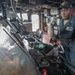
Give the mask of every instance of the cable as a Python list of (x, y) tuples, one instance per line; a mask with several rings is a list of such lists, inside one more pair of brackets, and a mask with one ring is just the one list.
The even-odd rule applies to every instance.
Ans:
[(54, 2), (56, 1), (47, 0), (47, 1), (52, 3), (55, 4), (59, 3), (59, 4), (63, 1), (58, 2), (60, 1), (56, 2), (58, 1)]
[(19, 8), (23, 10), (24, 11), (26, 10), (20, 6), (16, 6), (16, 8)]

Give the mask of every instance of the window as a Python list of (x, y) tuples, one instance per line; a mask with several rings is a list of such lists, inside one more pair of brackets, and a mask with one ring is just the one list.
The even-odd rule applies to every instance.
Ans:
[(35, 32), (38, 28), (39, 30), (39, 16), (37, 14), (33, 14), (31, 17), (32, 21), (32, 31), (34, 31)]
[(17, 13), (18, 17), (21, 19), (20, 13)]
[(28, 16), (27, 13), (23, 13), (22, 16), (23, 21), (26, 20), (28, 20)]
[(2, 13), (0, 13), (0, 16), (2, 16)]

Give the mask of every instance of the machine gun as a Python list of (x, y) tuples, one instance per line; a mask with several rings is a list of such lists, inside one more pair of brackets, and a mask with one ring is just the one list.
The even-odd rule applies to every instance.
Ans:
[[(40, 72), (41, 70), (41, 73), (44, 68), (47, 70), (48, 74), (49, 75), (51, 74), (52, 69), (53, 67), (53, 71), (54, 69), (57, 73), (61, 65), (62, 61), (60, 59), (59, 54), (62, 54), (64, 52), (64, 48), (63, 50), (62, 45), (59, 45), (53, 46), (41, 43), (37, 43), (34, 45), (34, 49), (31, 49), (29, 52), (30, 54), (34, 59), (39, 68)], [(52, 73), (52, 75), (54, 75), (54, 73)], [(59, 74), (60, 73), (62, 72), (59, 72)], [(59, 70), (61, 71), (61, 69)], [(48, 51), (47, 52), (47, 50), (48, 50)], [(61, 75), (62, 74), (60, 74), (60, 75)]]
[[(38, 66), (41, 72), (44, 68), (47, 70), (47, 71), (49, 75), (55, 75), (57, 72), (57, 75), (65, 75), (69, 74), (70, 75), (74, 75), (75, 74), (74, 71), (75, 68), (74, 65), (73, 65), (65, 59), (66, 58), (62, 56), (64, 55), (63, 52), (64, 54), (64, 49), (62, 45), (61, 44), (55, 45), (53, 46), (42, 43), (35, 43), (33, 49), (31, 50), (30, 51), (31, 56), (33, 57)], [(52, 39), (51, 42), (56, 42), (56, 40), (54, 39)], [(56, 73), (53, 72), (56, 71)], [(58, 71), (59, 69), (59, 73)]]

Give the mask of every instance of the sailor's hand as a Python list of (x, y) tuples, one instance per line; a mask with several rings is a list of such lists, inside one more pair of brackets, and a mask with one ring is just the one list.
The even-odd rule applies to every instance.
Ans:
[(60, 39), (56, 39), (55, 45), (56, 44), (60, 44), (61, 42), (61, 40)]
[(50, 43), (54, 44), (52, 45), (59, 44), (61, 43), (61, 40), (56, 38), (51, 38)]

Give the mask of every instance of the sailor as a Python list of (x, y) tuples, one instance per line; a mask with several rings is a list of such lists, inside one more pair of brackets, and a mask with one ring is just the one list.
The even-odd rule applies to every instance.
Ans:
[[(65, 59), (73, 65), (75, 66), (75, 18), (72, 14), (72, 5), (66, 1), (65, 1), (63, 2), (62, 2), (59, 8), (61, 16), (60, 24), (58, 28), (58, 33), (56, 37), (57, 38), (57, 42), (55, 43), (61, 43), (63, 46), (65, 50), (64, 57), (65, 55)], [(75, 70), (74, 69), (74, 71), (75, 71)]]

